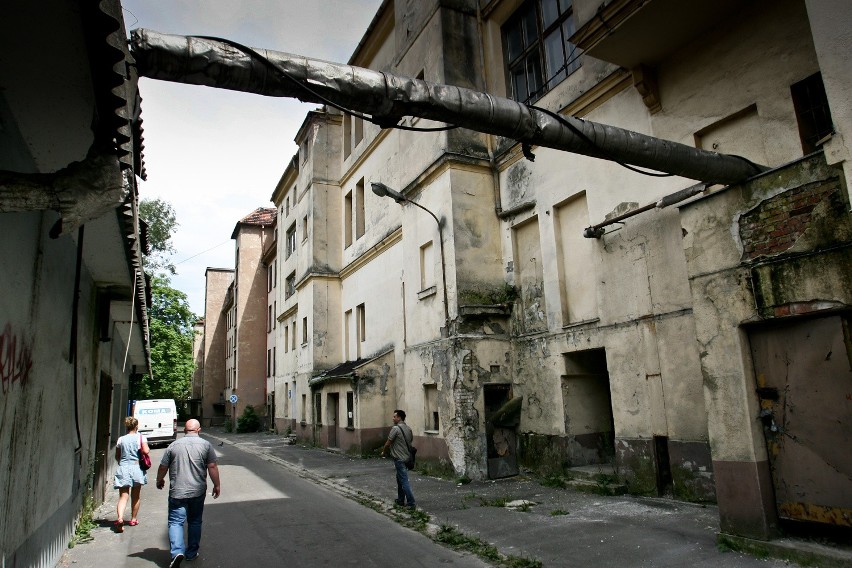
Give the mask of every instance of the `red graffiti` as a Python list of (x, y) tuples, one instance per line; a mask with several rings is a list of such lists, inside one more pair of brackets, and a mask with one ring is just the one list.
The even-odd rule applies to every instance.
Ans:
[(31, 344), (17, 337), (12, 331), (11, 325), (7, 323), (0, 337), (0, 383), (2, 383), (2, 391), (5, 395), (17, 381), (22, 387), (27, 382), (32, 365), (32, 348)]

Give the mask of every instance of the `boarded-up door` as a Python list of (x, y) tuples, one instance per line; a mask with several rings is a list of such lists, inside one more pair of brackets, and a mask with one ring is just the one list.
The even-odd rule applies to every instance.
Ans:
[(848, 319), (838, 316), (795, 321), (788, 324), (750, 332), (750, 339), (763, 421), (779, 516), (784, 519), (815, 522), (848, 527), (852, 526), (852, 373)]

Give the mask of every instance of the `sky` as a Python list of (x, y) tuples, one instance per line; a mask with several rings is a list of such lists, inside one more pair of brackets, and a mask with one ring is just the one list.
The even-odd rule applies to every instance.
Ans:
[[(297, 148), (293, 140), (307, 113), (318, 106), (291, 99), (276, 98), (141, 78), (139, 87), (142, 98), (143, 155), (148, 180), (139, 182), (141, 199), (163, 199), (173, 206), (179, 226), (171, 238), (177, 252), (172, 258), (179, 272), (170, 279), (173, 287), (187, 294), (191, 310), (200, 317), (204, 312), (205, 268), (234, 268), (234, 242), (230, 237), (236, 223), (258, 207), (271, 207), (271, 194)], [(165, 33), (216, 36), (253, 46), (342, 63), (347, 63), (377, 11), (382, 0), (122, 0), (126, 30), (145, 28)]]

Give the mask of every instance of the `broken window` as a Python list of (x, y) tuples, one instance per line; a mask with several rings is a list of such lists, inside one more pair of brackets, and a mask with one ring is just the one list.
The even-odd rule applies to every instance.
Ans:
[(833, 132), (833, 126), (826, 93), (820, 72), (792, 85), (791, 92), (797, 120), (801, 142), (804, 154), (808, 154), (817, 150), (821, 140)]

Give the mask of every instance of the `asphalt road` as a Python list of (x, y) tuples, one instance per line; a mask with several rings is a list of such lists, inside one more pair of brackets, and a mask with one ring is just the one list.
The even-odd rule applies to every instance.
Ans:
[[(440, 566), (482, 567), (487, 565), (477, 558), (452, 551), (360, 504), (292, 473), (286, 469), (229, 445), (217, 448), (223, 495), (215, 500), (208, 495), (205, 507), (203, 533), (199, 560), (183, 565), (194, 568), (249, 566), (277, 566), (300, 567), (344, 566), (383, 567), (402, 565), (412, 567)], [(155, 470), (163, 450), (152, 451), (154, 467), (142, 492), (142, 506), (137, 527), (126, 527), (123, 534), (113, 533), (111, 525), (115, 517), (115, 495), (111, 495), (96, 514), (101, 526), (93, 531), (94, 541), (78, 545), (66, 553), (58, 566), (77, 567), (99, 566), (132, 567), (168, 566), (170, 558), (166, 531), (167, 489), (159, 491), (154, 487)]]

